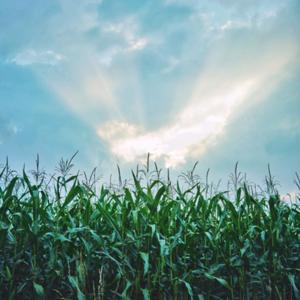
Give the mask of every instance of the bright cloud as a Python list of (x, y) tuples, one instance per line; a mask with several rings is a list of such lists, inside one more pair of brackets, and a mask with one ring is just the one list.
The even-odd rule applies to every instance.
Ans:
[(210, 105), (203, 110), (202, 105), (190, 104), (183, 112), (178, 115), (178, 120), (173, 123), (169, 126), (152, 132), (142, 132), (142, 130), (130, 124), (113, 122), (99, 128), (98, 133), (100, 137), (108, 142), (114, 154), (126, 161), (131, 162), (144, 158), (145, 154), (149, 151), (154, 159), (163, 158), (167, 167), (173, 167), (186, 162), (186, 159), (191, 157), (191, 154), (201, 155), (215, 140), (218, 135), (223, 131), (227, 121), (232, 111), (239, 102), (244, 100), (250, 93), (251, 89), (255, 83), (250, 81), (244, 83), (232, 90), (230, 90), (224, 95), (212, 96), (206, 100)]
[(39, 65), (47, 65), (52, 66), (56, 65), (61, 62), (64, 58), (64, 56), (51, 50), (38, 51), (33, 49), (27, 49), (17, 54), (13, 57), (7, 60), (7, 62), (22, 66), (27, 66), (36, 64)]
[(120, 41), (114, 45), (108, 47), (100, 53), (99, 58), (99, 62), (103, 65), (109, 67), (116, 56), (132, 52), (139, 51), (143, 50), (149, 43), (149, 38), (139, 35), (138, 30), (139, 32), (137, 21), (132, 18), (127, 18), (121, 22), (113, 23), (109, 23), (104, 26), (102, 30), (104, 34), (114, 35), (120, 38)]
[(142, 49), (146, 46), (148, 42), (146, 38), (145, 37), (141, 37), (138, 32), (139, 30), (137, 21), (134, 18), (130, 17), (126, 18), (122, 21), (115, 23), (109, 23), (103, 28), (103, 32), (114, 34), (119, 36), (125, 41), (127, 45), (127, 49), (138, 50)]
[[(108, 143), (113, 154), (129, 163), (144, 158), (148, 151), (154, 159), (163, 159), (167, 167), (175, 167), (186, 162), (187, 159), (201, 156), (214, 144), (219, 136), (224, 133), (227, 124), (242, 105), (248, 102), (263, 99), (270, 90), (274, 89), (287, 67), (295, 58), (297, 54), (297, 45), (291, 41), (282, 47), (277, 41), (277, 47), (271, 50), (269, 45), (265, 45), (260, 49), (266, 53), (255, 52), (250, 55), (256, 61), (256, 65), (247, 60), (247, 54), (241, 57), (231, 64), (229, 64), (221, 71), (218, 66), (219, 60), (225, 59), (217, 50), (208, 60), (206, 69), (200, 73), (199, 77), (195, 81), (195, 88), (185, 108), (179, 112), (171, 123), (157, 130), (148, 132), (142, 128), (126, 123), (111, 122), (98, 128), (98, 135)], [(223, 49), (226, 56), (227, 50)]]

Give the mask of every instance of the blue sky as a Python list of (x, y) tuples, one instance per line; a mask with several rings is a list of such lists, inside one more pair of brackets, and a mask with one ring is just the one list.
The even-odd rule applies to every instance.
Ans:
[(3, 162), (7, 155), (14, 167), (33, 164), (37, 152), (45, 169), (53, 169), (60, 157), (69, 157), (78, 149), (77, 165), (81, 168), (101, 167), (102, 173), (110, 173), (117, 162), (125, 169), (145, 159), (147, 151), (163, 166), (179, 171), (189, 168), (195, 161), (199, 161), (199, 172), (203, 174), (210, 167), (216, 179), (232, 172), (235, 162), (239, 161), (240, 166), (254, 181), (261, 182), (269, 164), (285, 191), (293, 191), (293, 173), (300, 170), (300, 2), (295, 0), (278, 1), (188, 0), (164, 0), (158, 1), (122, 0), (30, 0), (26, 1), (0, 0), (0, 157)]

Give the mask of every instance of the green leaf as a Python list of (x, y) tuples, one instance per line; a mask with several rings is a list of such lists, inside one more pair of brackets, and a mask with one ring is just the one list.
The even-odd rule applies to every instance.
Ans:
[(295, 282), (295, 275), (291, 274), (290, 275), (289, 273), (288, 278), (292, 287), (293, 291), (294, 294), (296, 299), (300, 299), (300, 295), (299, 290)]
[(157, 236), (160, 246), (160, 253), (161, 257), (167, 256), (169, 253), (169, 248), (167, 244), (166, 245), (166, 240), (163, 238), (159, 238), (159, 237), (158, 233)]
[(155, 199), (154, 199), (155, 201), (156, 206), (161, 199), (163, 195), (166, 191), (166, 186), (164, 185), (161, 187), (160, 187), (156, 195), (155, 194)]
[(64, 208), (81, 192), (81, 187), (77, 185), (75, 187), (73, 184), (73, 186), (66, 197), (64, 203), (63, 202), (62, 208)]
[(144, 252), (139, 252), (144, 262), (144, 274), (145, 276), (148, 272), (149, 268), (149, 254)]
[(0, 230), (5, 230), (9, 229), (9, 225), (8, 225), (5, 223), (1, 221), (0, 222)]
[(130, 281), (126, 280), (126, 284), (125, 288), (122, 293), (121, 296), (123, 297), (127, 297), (127, 292), (130, 287), (131, 287), (132, 283)]
[(189, 295), (191, 298), (192, 300), (193, 298), (193, 292), (192, 288), (190, 284), (184, 280), (180, 280), (185, 286), (187, 290)]
[(228, 289), (231, 289), (227, 281), (226, 280), (212, 275), (206, 272), (204, 274), (206, 278), (210, 279), (211, 280), (215, 280), (220, 284)]
[(17, 175), (16, 177), (13, 178), (10, 182), (5, 191), (4, 199), (6, 199), (11, 196), (12, 196), (12, 193), (18, 179)]
[(39, 297), (42, 297), (44, 294), (44, 290), (43, 286), (35, 282), (33, 282), (34, 289), (36, 293)]
[(86, 299), (84, 295), (80, 289), (79, 286), (78, 282), (77, 277), (71, 276), (69, 274), (68, 279), (71, 285), (77, 292), (77, 299), (80, 300), (84, 300)]
[(150, 294), (148, 289), (142, 289), (144, 288), (141, 289), (143, 294), (144, 300), (150, 300), (151, 298), (150, 299)]

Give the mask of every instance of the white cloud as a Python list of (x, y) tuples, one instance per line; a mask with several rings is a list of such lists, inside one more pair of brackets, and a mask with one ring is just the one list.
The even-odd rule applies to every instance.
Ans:
[[(261, 44), (261, 48), (248, 49), (247, 53), (236, 57), (229, 42), (222, 46), (222, 51), (216, 48), (207, 59), (205, 68), (195, 80), (194, 90), (182, 111), (178, 112), (173, 121), (159, 129), (150, 131), (128, 123), (119, 123), (115, 121), (98, 127), (97, 131), (100, 138), (107, 142), (113, 154), (125, 161), (132, 162), (144, 158), (149, 151), (154, 159), (163, 159), (167, 167), (174, 167), (184, 163), (189, 158), (198, 158), (210, 148), (225, 131), (227, 124), (231, 119), (242, 107), (250, 102), (258, 101), (262, 99), (277, 86), (280, 81), (284, 76), (286, 69), (298, 54), (297, 46), (293, 40), (286, 39), (284, 44), (280, 39), (271, 43)], [(230, 48), (232, 53), (228, 55)]]
[(103, 32), (106, 32), (116, 34), (120, 36), (129, 44), (136, 40), (137, 38), (138, 25), (137, 21), (132, 18), (133, 17), (128, 17), (123, 20), (118, 22), (110, 23), (106, 24), (103, 29)]
[[(97, 43), (100, 42), (86, 33), (93, 29), (100, 29), (100, 20), (98, 14), (98, 6), (102, 2), (95, 0), (81, 1), (65, 0), (59, 2), (60, 8), (57, 12), (47, 19), (44, 27), (45, 35), (50, 38), (46, 42), (52, 45), (54, 49), (62, 49), (64, 56), (49, 50), (43, 51), (30, 50), (20, 54), (14, 58), (15, 63), (20, 63), (24, 65), (32, 64), (32, 69), (47, 88), (54, 94), (74, 113), (81, 119), (89, 125), (94, 124), (95, 120), (111, 114), (119, 117), (119, 111), (114, 93), (117, 80), (102, 66), (111, 64), (115, 52), (119, 51), (114, 49), (112, 54), (108, 52), (101, 58)], [(55, 65), (63, 60), (63, 65), (59, 68), (48, 68), (42, 71), (38, 67), (39, 64)]]
[(7, 60), (8, 63), (11, 63), (22, 66), (27, 66), (36, 64), (39, 65), (45, 65), (54, 66), (61, 62), (64, 58), (63, 55), (62, 55), (51, 50), (47, 50), (39, 51), (32, 49), (27, 49), (15, 55), (15, 56)]
[(150, 152), (154, 159), (163, 158), (167, 167), (174, 167), (185, 162), (192, 152), (196, 152), (198, 155), (203, 153), (215, 140), (216, 137), (223, 131), (231, 111), (249, 92), (254, 83), (250, 81), (242, 83), (237, 86), (233, 90), (229, 89), (225, 95), (207, 95), (207, 103), (205, 109), (203, 109), (203, 102), (192, 101), (183, 112), (179, 113), (176, 121), (168, 126), (152, 132), (146, 132), (130, 124), (113, 122), (99, 128), (98, 132), (99, 136), (107, 142), (110, 146), (112, 153), (126, 161), (131, 162), (143, 158), (146, 153)]
[(148, 43), (148, 39), (143, 37), (144, 38), (136, 38), (130, 41), (129, 44), (128, 48), (125, 50), (130, 51), (136, 51), (144, 49), (146, 47)]
[(115, 57), (119, 55), (128, 53), (142, 50), (147, 46), (148, 42), (149, 41), (145, 38), (137, 38), (131, 41), (130, 41), (128, 45), (122, 47), (120, 46), (113, 46), (108, 48), (100, 53), (99, 58), (98, 60), (101, 65), (108, 67), (111, 65)]
[(104, 61), (104, 64), (109, 65), (114, 57), (119, 54), (137, 51), (143, 50), (149, 43), (149, 39), (147, 37), (139, 35), (139, 28), (138, 23), (133, 17), (128, 17), (123, 20), (119, 22), (106, 24), (102, 30), (107, 34), (107, 33), (115, 35), (120, 38), (118, 45), (113, 46), (104, 51), (102, 55), (102, 61)]
[(281, 6), (276, 7), (276, 8), (265, 11), (260, 12), (252, 15), (251, 14), (249, 15), (245, 18), (237, 17), (233, 19), (228, 19), (223, 23), (218, 26), (217, 25), (214, 29), (222, 32), (231, 30), (240, 29), (244, 29), (259, 28), (263, 28), (266, 22), (273, 18), (275, 18), (278, 14), (279, 10), (283, 9), (282, 8)]
[(225, 23), (220, 26), (220, 30), (223, 31), (235, 29), (247, 28), (251, 28), (252, 26), (252, 25), (251, 21), (247, 20), (238, 20), (240, 21), (234, 20), (227, 20)]
[[(104, 68), (111, 65), (116, 56), (143, 50), (155, 40), (141, 33), (138, 20), (132, 17), (128, 17), (119, 22), (102, 24), (94, 6), (100, 2), (92, 1), (87, 2), (61, 1), (62, 10), (50, 20), (47, 35), (51, 37), (56, 49), (62, 49), (68, 59), (64, 61), (63, 69), (44, 72), (37, 72), (46, 85), (80, 118), (91, 126), (108, 145), (112, 153), (125, 161), (134, 161), (141, 158), (148, 152), (152, 153), (152, 157), (165, 160), (166, 166), (176, 166), (183, 163), (189, 158), (198, 157), (209, 149), (225, 131), (227, 124), (238, 110), (256, 97), (262, 98), (269, 85), (273, 87), (293, 55), (293, 46), (288, 39), (275, 44), (270, 43), (271, 47), (261, 47), (262, 38), (256, 31), (255, 41), (245, 38), (225, 41), (224, 44), (213, 43), (208, 48), (209, 55), (201, 52), (202, 48), (197, 41), (199, 28), (196, 22), (187, 24), (193, 26), (183, 52), (179, 59), (171, 57), (162, 72), (168, 73), (175, 69), (181, 59), (192, 59), (197, 56), (204, 55), (202, 70), (197, 78), (186, 77), (182, 80), (194, 82), (194, 88), (186, 98), (179, 99), (178, 104), (184, 103), (184, 108), (176, 114), (173, 120), (161, 128), (150, 131), (140, 125), (130, 124), (123, 111), (121, 101), (133, 103), (124, 94), (129, 90), (137, 90), (137, 100), (143, 102), (143, 84), (140, 78), (142, 68), (132, 60), (128, 60), (126, 74), (116, 67), (112, 68)], [(201, 17), (207, 28), (229, 34), (231, 29), (252, 26), (252, 19), (230, 18), (219, 18), (220, 15), (208, 12), (201, 12)], [(38, 51), (30, 49), (16, 55), (10, 62), (22, 65), (38, 64), (55, 65), (65, 58), (61, 55), (50, 50)], [(109, 42), (101, 53), (99, 49), (100, 40), (96, 40), (85, 33), (95, 28), (107, 37)], [(170, 24), (172, 34), (178, 29), (188, 29), (192, 26), (180, 27), (181, 24)], [(178, 4), (183, 5), (186, 1), (176, 0), (168, 0), (169, 4)], [(166, 31), (161, 29), (161, 41), (166, 41)], [(269, 12), (264, 18), (273, 18), (277, 14)], [(129, 109), (133, 115), (136, 111), (138, 104)], [(157, 108), (157, 113), (163, 118), (165, 113)], [(155, 99), (158, 104), (165, 99)], [(197, 1), (189, 1), (190, 5), (194, 5)], [(133, 73), (137, 79), (132, 79)], [(255, 49), (250, 48), (255, 44)], [(208, 33), (213, 36), (213, 32)]]
[(192, 28), (201, 21), (201, 32), (209, 39), (214, 39), (223, 37), (228, 31), (250, 29), (266, 29), (271, 20), (276, 19), (288, 4), (287, 2), (272, 1), (274, 2), (254, 1), (253, 0), (244, 2), (232, 1), (196, 1), (168, 0), (165, 2), (169, 5), (184, 5), (192, 8), (192, 12), (188, 20), (193, 22)]
[(4, 118), (0, 115), (0, 145), (2, 144), (12, 136), (13, 136), (19, 133), (21, 130), (18, 125), (14, 122), (10, 120), (10, 121)]

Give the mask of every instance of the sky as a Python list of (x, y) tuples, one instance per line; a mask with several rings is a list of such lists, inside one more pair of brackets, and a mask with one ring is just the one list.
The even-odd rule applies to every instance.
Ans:
[(253, 181), (262, 182), (269, 163), (274, 176), (279, 180), (284, 191), (291, 192), (296, 189), (293, 180), (295, 172), (300, 170), (300, 4), (297, 0), (197, 0), (125, 0), (27, 0), (0, 0), (0, 161), (4, 162), (7, 156), (13, 167), (19, 168), (24, 165), (33, 165), (37, 152), (46, 171), (53, 169), (61, 157), (69, 157), (78, 150), (76, 164), (83, 169), (99, 168), (101, 174), (110, 174), (117, 164), (127, 170), (138, 163), (144, 162), (148, 151), (154, 161), (175, 173), (188, 169), (198, 160), (199, 173), (204, 174), (209, 167), (215, 180), (231, 173), (237, 160), (242, 171), (247, 172)]

